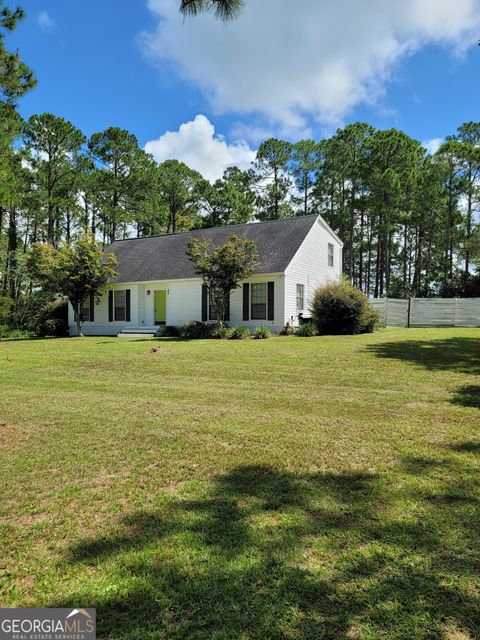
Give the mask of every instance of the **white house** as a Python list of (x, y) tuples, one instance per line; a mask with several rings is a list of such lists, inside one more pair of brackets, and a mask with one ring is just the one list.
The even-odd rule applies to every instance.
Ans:
[[(260, 260), (260, 267), (232, 293), (227, 320), (230, 326), (242, 324), (250, 328), (263, 325), (268, 326), (272, 332), (279, 332), (287, 322), (296, 325), (300, 314), (308, 318), (311, 297), (317, 286), (340, 278), (342, 271), (342, 242), (320, 215), (312, 215), (268, 222), (238, 225), (116, 241), (106, 251), (115, 254), (119, 262), (117, 269), (119, 276), (97, 306), (88, 302), (83, 311), (83, 330), (86, 335), (113, 335), (129, 333), (155, 333), (162, 325), (177, 326), (192, 320), (203, 321), (213, 320), (207, 292), (186, 254), (187, 240), (192, 236), (202, 240), (211, 239), (214, 245), (224, 244), (232, 232), (255, 241)], [(70, 335), (77, 334), (71, 306), (69, 312)]]

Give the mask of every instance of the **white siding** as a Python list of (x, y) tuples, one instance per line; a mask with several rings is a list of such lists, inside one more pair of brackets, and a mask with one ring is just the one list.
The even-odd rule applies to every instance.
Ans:
[[(93, 323), (89, 322), (82, 323), (83, 332), (87, 335), (116, 335), (125, 327), (154, 327), (154, 308), (155, 290), (167, 290), (167, 319), (166, 324), (170, 326), (178, 326), (191, 320), (202, 321), (202, 283), (200, 278), (194, 279), (170, 281), (163, 281), (129, 284), (114, 284), (111, 289), (131, 289), (131, 319), (129, 323), (108, 321), (108, 292), (103, 296), (99, 305), (95, 306), (95, 319)], [(268, 326), (272, 332), (278, 332), (283, 327), (284, 307), (284, 279), (283, 274), (269, 274), (260, 276), (253, 276), (246, 281), (250, 283), (274, 281), (275, 285), (274, 304), (274, 321), (260, 320), (243, 321), (243, 292), (241, 286), (231, 293), (231, 299), (230, 326), (242, 324), (252, 329), (262, 325)], [(73, 315), (73, 310), (69, 305), (69, 317), (70, 335), (77, 335)]]
[(263, 275), (253, 276), (244, 281), (251, 284), (256, 283), (261, 283), (274, 282), (274, 321), (264, 320), (255, 320), (243, 321), (243, 282), (240, 287), (233, 291), (231, 295), (230, 326), (243, 325), (253, 329), (259, 326), (267, 326), (273, 333), (277, 333), (283, 328), (284, 304), (284, 278), (283, 274), (273, 274), (269, 275)]
[[(136, 284), (115, 284), (110, 288), (116, 290), (121, 290), (130, 289), (130, 293), (131, 319), (129, 323), (122, 321), (108, 322), (108, 292), (103, 295), (99, 304), (95, 305), (94, 314), (94, 322), (84, 321), (82, 324), (82, 329), (85, 335), (115, 335), (121, 331), (125, 326), (136, 326), (139, 322), (138, 316), (139, 304), (139, 291), (140, 285)], [(74, 317), (73, 309), (69, 303), (68, 308), (68, 320), (70, 331), (70, 335), (76, 335), (76, 327)]]
[[(304, 284), (304, 307), (303, 315), (307, 318), (310, 314), (309, 309), (312, 296), (314, 291), (317, 287), (330, 281), (337, 281), (342, 275), (342, 245), (336, 237), (320, 219), (312, 227), (287, 269), (285, 275), (285, 303), (284, 322), (298, 324), (297, 317), (299, 313), (296, 307), (296, 284)], [(334, 267), (328, 267), (328, 244), (334, 244)]]

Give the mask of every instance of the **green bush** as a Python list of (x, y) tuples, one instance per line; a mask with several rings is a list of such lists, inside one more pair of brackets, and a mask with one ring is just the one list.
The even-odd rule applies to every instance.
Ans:
[(216, 324), (209, 326), (213, 326), (210, 337), (214, 339), (226, 339), (230, 338), (232, 331), (228, 326), (225, 325), (221, 326)]
[(318, 335), (317, 328), (313, 322), (305, 322), (300, 324), (298, 328), (296, 329), (295, 334), (300, 337), (312, 337)]
[(160, 335), (163, 337), (178, 337), (180, 336), (180, 332), (178, 327), (174, 326), (166, 326), (160, 331)]
[(56, 299), (45, 303), (30, 320), (31, 327), (37, 336), (42, 337), (47, 336), (64, 337), (68, 335), (68, 328), (67, 324), (68, 312), (68, 307), (67, 302), (61, 299)]
[(280, 333), (280, 335), (285, 336), (293, 335), (295, 332), (295, 331), (294, 327), (291, 326), (289, 322), (287, 322), (284, 327)]
[(320, 334), (356, 334), (373, 332), (379, 320), (379, 314), (372, 308), (364, 294), (347, 282), (342, 281), (335, 283), (331, 283), (316, 289), (313, 298), (311, 307), (312, 319), (317, 329)]
[(230, 330), (227, 325), (220, 326), (216, 323), (209, 323), (209, 324), (198, 321), (191, 321), (179, 326), (178, 331), (180, 336), (185, 339), (225, 339), (230, 337)]
[(255, 328), (254, 337), (256, 339), (266, 339), (270, 337), (271, 335), (270, 331), (269, 331), (268, 327), (264, 326), (260, 326)]
[(30, 337), (30, 334), (26, 331), (21, 329), (17, 329), (10, 327), (6, 325), (0, 325), (0, 340), (8, 338), (24, 338), (26, 339)]
[(182, 338), (187, 339), (202, 339), (209, 338), (211, 331), (208, 326), (202, 322), (198, 321), (189, 321), (179, 327), (179, 333)]
[(246, 339), (246, 338), (250, 337), (250, 332), (248, 328), (242, 325), (240, 325), (234, 328), (233, 327), (230, 338), (236, 340)]

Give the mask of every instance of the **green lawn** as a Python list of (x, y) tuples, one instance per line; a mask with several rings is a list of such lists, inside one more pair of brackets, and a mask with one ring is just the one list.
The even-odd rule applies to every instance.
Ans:
[(99, 638), (140, 640), (419, 639), (462, 640), (480, 638), (480, 490), (480, 329), (417, 330), (384, 330), (373, 335), (349, 337), (289, 338), (241, 342), (114, 339), (102, 338), (0, 342), (0, 606), (96, 606)]

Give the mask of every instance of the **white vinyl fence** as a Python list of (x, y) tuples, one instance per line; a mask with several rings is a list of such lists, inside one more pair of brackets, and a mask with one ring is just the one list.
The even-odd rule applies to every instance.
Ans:
[(368, 300), (371, 304), (380, 314), (383, 326), (412, 327), (439, 327), (443, 326), (480, 327), (480, 298), (421, 298), (401, 299), (383, 298)]

